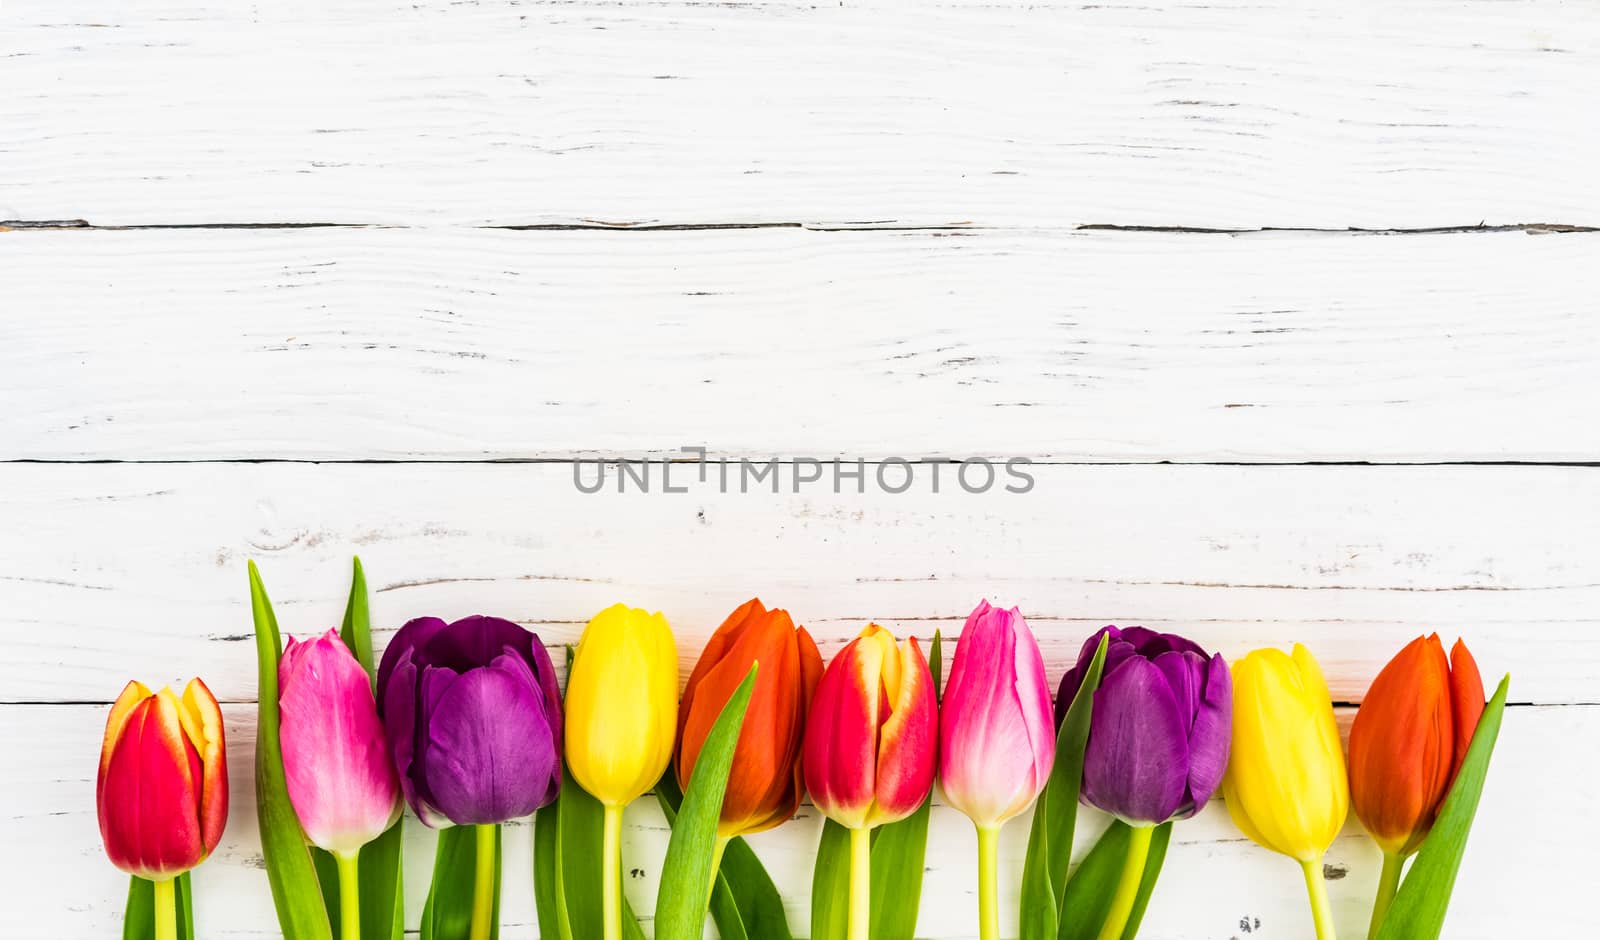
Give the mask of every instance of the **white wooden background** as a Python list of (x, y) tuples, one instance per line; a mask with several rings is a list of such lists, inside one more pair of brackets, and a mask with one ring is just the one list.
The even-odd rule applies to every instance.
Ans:
[[(226, 703), (234, 805), (223, 846), (195, 875), (203, 937), (274, 936), (249, 782), (255, 691), (244, 561), (259, 560), (286, 630), (310, 633), (337, 621), (353, 552), (366, 561), (382, 635), (417, 614), (510, 616), (560, 644), (615, 599), (664, 610), (678, 630), (685, 668), (724, 614), (753, 593), (792, 610), (831, 651), (870, 618), (922, 636), (958, 625), (980, 596), (1024, 608), (1058, 678), (1085, 634), (1111, 620), (1179, 629), (1231, 655), (1303, 640), (1322, 658), (1345, 719), (1386, 657), (1420, 631), (1466, 635), (1489, 676), (1514, 673), (1511, 707), (1446, 934), (1453, 940), (1595, 937), (1591, 858), (1600, 830), (1600, 400), (1600, 5), (1592, 0), (1117, 0), (1093, 4), (299, 0), (254, 4), (196, 0), (4, 0), (0, 12), (0, 746), (1, 935), (29, 939), (115, 936), (126, 882), (101, 856), (93, 809), (93, 774), (106, 704), (129, 677), (162, 682), (200, 673)], [(578, 494), (571, 457), (676, 455), (686, 445), (731, 458), (1030, 457), (1032, 493), (880, 492)], [(1243, 840), (1215, 805), (1179, 829), (1142, 936), (1155, 940), (1302, 940), (1310, 935), (1296, 868)], [(964, 818), (940, 806), (934, 814), (920, 932), (944, 940), (973, 936), (972, 837)], [(1377, 854), (1352, 823), (1327, 860), (1344, 936), (1362, 936)], [(754, 839), (804, 928), (817, 818)], [(628, 812), (629, 896), (648, 912), (667, 835), (652, 803)], [(532, 935), (530, 828), (507, 837), (506, 936)], [(408, 843), (410, 909), (419, 910), (431, 840), (418, 825)], [(1006, 830), (1003, 883), (1015, 888), (1026, 823)]]

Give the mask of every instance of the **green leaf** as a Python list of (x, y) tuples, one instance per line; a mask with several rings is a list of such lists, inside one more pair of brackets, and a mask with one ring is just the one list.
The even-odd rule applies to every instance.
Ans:
[(871, 851), (870, 936), (875, 940), (913, 940), (920, 904), (931, 800), (926, 800), (911, 816), (897, 822), (879, 827), (873, 833)]
[[(432, 881), (422, 914), (421, 933), (424, 940), (468, 940), (470, 933), (476, 878), (476, 833), (474, 825), (460, 825), (439, 830)], [(497, 825), (495, 831), (494, 889), (490, 920), (490, 939), (498, 938), (499, 919), (502, 838), (501, 827)]]
[(848, 918), (850, 875), (850, 831), (831, 819), (825, 819), (815, 860), (812, 888), (811, 940), (846, 940), (848, 929)]
[[(871, 849), (870, 936), (875, 940), (913, 940), (919, 910), (931, 806), (931, 792), (918, 809), (907, 818), (878, 828), (873, 832)], [(930, 648), (929, 667), (936, 699), (942, 699), (942, 633), (936, 629)]]
[(556, 802), (537, 811), (534, 823), (534, 893), (540, 938), (547, 940), (571, 940), (572, 934), (565, 907), (560, 898), (557, 874), (559, 863), (559, 808)]
[[(710, 911), (723, 940), (738, 940), (742, 937), (754, 937), (760, 940), (792, 940), (781, 896), (765, 867), (745, 839), (736, 836), (727, 844), (711, 899)], [(656, 799), (669, 823), (674, 825), (682, 797), (673, 769), (669, 767), (655, 788)]]
[[(130, 875), (129, 891), (124, 919), (123, 940), (155, 940), (154, 918), (154, 886), (151, 881)], [(174, 889), (178, 940), (193, 940), (194, 932), (191, 889), (189, 873), (185, 872), (174, 879)]]
[[(1058, 936), (1062, 940), (1096, 940), (1106, 918), (1124, 866), (1130, 842), (1131, 827), (1115, 819), (1068, 881), (1064, 893), (1063, 918)], [(1167, 822), (1155, 828), (1136, 900), (1121, 940), (1131, 940), (1135, 936), (1162, 866), (1170, 838), (1173, 823)]]
[(1035, 806), (1023, 871), (1019, 923), (1021, 940), (1050, 940), (1058, 935), (1060, 915), (1072, 850), (1087, 739), (1092, 717), (1093, 696), (1101, 680), (1109, 636), (1104, 634), (1058, 732), (1056, 753), (1050, 777)]
[(753, 665), (744, 680), (725, 705), (704, 742), (682, 802), (663, 863), (663, 876), (658, 895), (654, 927), (656, 940), (697, 940), (704, 935), (704, 924), (709, 902), (714, 848), (718, 835), (719, 817), (737, 742), (759, 666)]
[(265, 866), (284, 940), (332, 940), (332, 928), (325, 909), (314, 863), (288, 796), (279, 740), (278, 660), (281, 654), (281, 640), (277, 623), (255, 563), (250, 560), (248, 568), (258, 661), (258, 714), (255, 765), (258, 822)]
[(358, 556), (353, 558), (352, 584), (340, 633), (342, 639), (374, 681), (375, 689), (376, 667), (371, 639), (370, 614), (368, 590), (363, 567)]
[(562, 900), (573, 940), (602, 936), (603, 930), (603, 876), (604, 806), (582, 788), (565, 768), (561, 796), (556, 803), (558, 826), (557, 856), (561, 863), (555, 871), (555, 888)]
[(1510, 677), (1505, 675), (1480, 719), (1459, 772), (1431, 830), (1421, 846), (1377, 934), (1377, 940), (1436, 940), (1441, 934), (1451, 896), (1501, 726)]

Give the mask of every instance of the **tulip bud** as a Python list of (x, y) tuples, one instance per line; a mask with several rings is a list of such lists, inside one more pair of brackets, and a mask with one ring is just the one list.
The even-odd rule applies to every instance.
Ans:
[(1056, 737), (1042, 657), (1036, 641), (1019, 611), (994, 608), (985, 600), (969, 615), (959, 639), (940, 711), (940, 781), (946, 800), (983, 828), (995, 827), (1025, 810), (1045, 787), (1054, 761)]
[(1144, 628), (1107, 626), (1084, 642), (1076, 665), (1064, 675), (1056, 699), (1057, 725), (1063, 720), (1104, 635), (1110, 636), (1100, 684), (1094, 694), (1091, 724), (1085, 752), (1081, 800), (1138, 827), (1189, 817), (1203, 808), (1219, 784), (1228, 763), (1233, 695), (1228, 667), (1220, 655), (1210, 655), (1189, 639)]
[(1484, 690), (1477, 666), (1465, 645), (1458, 640), (1448, 660), (1438, 634), (1415, 639), (1390, 661), (1374, 680), (1356, 716), (1349, 741), (1351, 803), (1368, 832), (1386, 853), (1405, 856), (1415, 851), (1427, 835), (1459, 767), (1484, 708)]
[(455, 824), (489, 825), (525, 816), (553, 801), (559, 791), (562, 720), (559, 689), (548, 653), (536, 635), (509, 621), (476, 615), (448, 624), (438, 618), (419, 618), (404, 625), (384, 652), (378, 675), (378, 700), (390, 751), (404, 797), (425, 824), (435, 828)]
[(384, 832), (399, 816), (401, 805), (398, 779), (391, 765), (369, 675), (333, 629), (309, 642), (290, 639), (279, 663), (280, 715), (280, 742), (289, 799), (309, 843), (336, 854), (349, 855)]
[(1320, 667), (1306, 648), (1296, 643), (1292, 656), (1274, 648), (1253, 651), (1233, 666), (1233, 710), (1231, 759), (1221, 785), (1228, 810), (1239, 829), (1258, 844), (1307, 864), (1319, 859), (1336, 837), (1348, 814), (1349, 794), (1341, 743), (1327, 687)]
[(927, 663), (914, 637), (897, 645), (891, 632), (873, 623), (834, 657), (820, 680), (807, 722), (803, 755), (804, 778), (812, 800), (821, 812), (847, 828), (864, 829), (900, 820), (915, 811), (930, 792), (936, 765), (938, 728), (937, 704)]
[(573, 660), (567, 688), (567, 760), (576, 781), (605, 805), (619, 808), (646, 792), (658, 780), (672, 758), (678, 715), (678, 663), (675, 642), (665, 616), (618, 604), (601, 611), (587, 625)]
[(97, 781), (97, 812), (106, 853), (116, 867), (133, 875), (160, 883), (199, 865), (218, 844), (227, 818), (228, 796), (222, 717), (219, 706), (203, 682), (196, 677), (186, 687), (181, 698), (165, 686), (156, 694), (137, 681), (128, 684), (113, 705), (107, 722)]
[(690, 676), (680, 704), (676, 766), (678, 783), (686, 790), (704, 741), (722, 710), (742, 682), (754, 662), (760, 665), (737, 743), (720, 815), (719, 834), (728, 837), (757, 832), (777, 826), (795, 815), (802, 795), (800, 754), (806, 713), (823, 669), (818, 649), (805, 629), (796, 627), (786, 610), (767, 610), (758, 599), (751, 599), (735, 611), (710, 638)]

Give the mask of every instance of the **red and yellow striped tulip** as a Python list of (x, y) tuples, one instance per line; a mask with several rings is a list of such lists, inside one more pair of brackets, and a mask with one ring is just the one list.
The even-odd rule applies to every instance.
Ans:
[(106, 854), (117, 868), (139, 877), (162, 883), (200, 864), (218, 844), (226, 821), (228, 801), (222, 718), (217, 701), (198, 677), (187, 685), (181, 697), (166, 687), (155, 693), (138, 681), (130, 682), (115, 702), (108, 718), (98, 773), (97, 811)]
[(813, 803), (826, 815), (849, 829), (868, 829), (904, 818), (916, 810), (930, 791), (935, 772), (938, 736), (937, 704), (929, 667), (914, 637), (897, 644), (891, 632), (872, 623), (832, 659), (819, 683), (808, 719), (803, 757), (804, 777)]

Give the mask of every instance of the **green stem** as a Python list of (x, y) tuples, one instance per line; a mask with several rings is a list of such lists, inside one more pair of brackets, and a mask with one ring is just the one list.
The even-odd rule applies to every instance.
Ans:
[(1121, 875), (1109, 911), (1098, 935), (1098, 940), (1120, 940), (1123, 934), (1135, 903), (1142, 880), (1154, 829), (1148, 825), (1138, 825), (1131, 828), (1130, 839)]
[(359, 850), (346, 855), (341, 853), (335, 855), (338, 872), (340, 891), (341, 933), (340, 940), (359, 940), (361, 928), (359, 897), (358, 864)]
[(1317, 940), (1337, 940), (1323, 873), (1323, 858), (1319, 856), (1314, 859), (1301, 863), (1304, 875), (1316, 931)]
[(708, 891), (708, 904), (710, 896), (715, 890), (721, 862), (728, 844), (731, 840), (731, 836), (724, 836), (719, 833), (716, 838), (714, 845), (710, 873)]
[(999, 936), (997, 876), (998, 864), (998, 827), (977, 826), (979, 880), (979, 923), (981, 940), (998, 940)]
[(1379, 930), (1398, 889), (1404, 863), (1404, 856), (1396, 853), (1385, 852), (1378, 889), (1369, 929), (1369, 940), (1374, 940), (1378, 936)]
[(604, 806), (604, 836), (602, 856), (603, 928), (604, 940), (621, 940), (621, 837), (623, 806)]
[(471, 919), (470, 940), (488, 940), (491, 934), (495, 896), (495, 865), (497, 830), (496, 824), (480, 824), (475, 826), (476, 847), (473, 914)]
[(847, 940), (867, 940), (870, 920), (871, 870), (871, 829), (864, 827), (850, 830), (850, 846), (851, 850), (848, 933)]
[(173, 880), (167, 879), (153, 882), (154, 891), (153, 898), (155, 935), (156, 940), (177, 940), (176, 911), (176, 899)]

